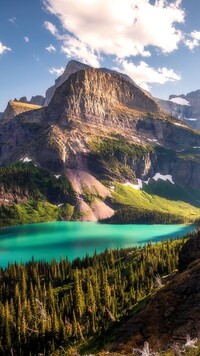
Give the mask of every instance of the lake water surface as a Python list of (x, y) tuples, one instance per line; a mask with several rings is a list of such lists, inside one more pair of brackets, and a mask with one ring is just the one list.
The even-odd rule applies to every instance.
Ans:
[(48, 223), (28, 225), (0, 229), (0, 266), (5, 267), (11, 262), (26, 262), (32, 259), (33, 256), (35, 260), (40, 260), (44, 259), (49, 261), (54, 257), (57, 261), (61, 257), (65, 258), (67, 256), (70, 261), (77, 257), (83, 257), (87, 254), (91, 255), (95, 252), (100, 253), (106, 249), (125, 248), (135, 246), (140, 246), (152, 242), (160, 241), (183, 236), (196, 228), (194, 226), (176, 225), (115, 225), (101, 224), (90, 222), (54, 222)]

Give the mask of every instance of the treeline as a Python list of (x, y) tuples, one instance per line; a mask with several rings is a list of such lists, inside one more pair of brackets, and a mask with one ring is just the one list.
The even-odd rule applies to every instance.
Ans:
[(93, 335), (102, 333), (106, 330), (121, 317), (125, 315), (142, 299), (154, 290), (155, 277), (157, 274), (164, 275), (171, 273), (177, 267), (179, 251), (185, 241), (179, 239), (138, 248), (131, 248), (123, 250), (106, 251), (102, 254), (91, 257), (87, 256), (83, 259), (77, 259), (71, 263), (66, 259), (49, 263), (32, 261), (26, 264), (11, 264), (5, 269), (0, 269), (0, 355), (29, 356), (41, 353), (48, 355), (60, 347), (65, 348), (71, 344), (88, 339)]
[(127, 142), (123, 137), (118, 137), (108, 138), (109, 137), (101, 139), (97, 138), (95, 138), (89, 143), (92, 151), (96, 156), (106, 158), (106, 160), (110, 160), (109, 159), (114, 157), (122, 162), (126, 162), (128, 160), (135, 158), (135, 157), (140, 158), (146, 155), (146, 154), (154, 151), (154, 148), (152, 146), (148, 145), (145, 146), (140, 144), (135, 144)]
[(27, 224), (45, 222), (61, 220), (60, 211), (58, 207), (47, 202), (34, 200), (29, 200), (24, 203), (20, 205), (18, 204), (14, 204), (10, 206), (6, 206), (2, 205), (0, 207), (0, 228), (10, 226), (14, 226), (23, 224)]
[(131, 224), (133, 223), (144, 224), (178, 224), (186, 222), (187, 220), (182, 216), (177, 215), (163, 212), (155, 210), (150, 211), (150, 210), (141, 209), (137, 209), (133, 207), (126, 207), (116, 211), (114, 215), (110, 218), (103, 221), (105, 223)]
[(72, 187), (70, 183), (66, 177), (62, 176), (58, 179), (51, 173), (50, 173), (44, 169), (35, 166), (31, 162), (27, 163), (19, 163), (21, 162), (8, 166), (4, 166), (0, 167), (0, 190), (5, 193), (9, 193), (17, 197), (19, 195), (23, 196), (26, 198), (33, 198), (36, 200), (46, 200), (52, 203), (63, 202), (71, 202), (75, 196)]
[[(0, 227), (10, 226), (23, 224), (44, 222), (48, 221), (65, 220), (70, 220), (73, 214), (73, 205), (75, 205), (76, 199), (76, 195), (70, 183), (66, 177), (62, 174), (58, 179), (51, 173), (43, 169), (34, 166), (31, 162), (27, 163), (20, 163), (20, 162), (13, 165), (0, 167), (0, 196), (2, 203), (0, 207)], [(76, 217), (74, 213), (74, 221)], [(61, 206), (59, 209), (57, 205)]]

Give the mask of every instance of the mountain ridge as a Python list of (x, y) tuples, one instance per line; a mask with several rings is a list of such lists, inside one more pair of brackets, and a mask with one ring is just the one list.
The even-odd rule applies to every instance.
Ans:
[[(196, 90), (184, 95), (186, 94), (176, 95), (171, 95), (169, 96), (169, 100), (165, 100), (156, 98), (155, 99), (158, 104), (159, 105), (170, 114), (187, 124), (196, 129), (200, 129), (200, 90)], [(178, 100), (178, 99), (182, 99), (182, 102)]]

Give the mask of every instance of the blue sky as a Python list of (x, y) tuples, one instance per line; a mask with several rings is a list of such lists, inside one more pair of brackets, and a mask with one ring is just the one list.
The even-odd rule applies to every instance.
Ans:
[(156, 96), (167, 99), (170, 94), (185, 94), (194, 90), (200, 89), (200, 18), (200, 0), (194, 0), (89, 0), (7, 0), (0, 3), (0, 111), (4, 110), (8, 100), (25, 96), (29, 98), (33, 95), (44, 94), (46, 90), (62, 72), (70, 59), (76, 59), (97, 67), (101, 66), (116, 69), (131, 76), (133, 80)]

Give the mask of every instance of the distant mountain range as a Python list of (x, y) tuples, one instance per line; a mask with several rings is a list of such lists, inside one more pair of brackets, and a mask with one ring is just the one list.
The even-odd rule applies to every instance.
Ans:
[(169, 113), (169, 114), (186, 123), (192, 127), (196, 129), (200, 129), (200, 90), (196, 90), (185, 95), (182, 94), (178, 96), (172, 95), (169, 98), (169, 100), (156, 99), (157, 102), (159, 106), (160, 106)]

